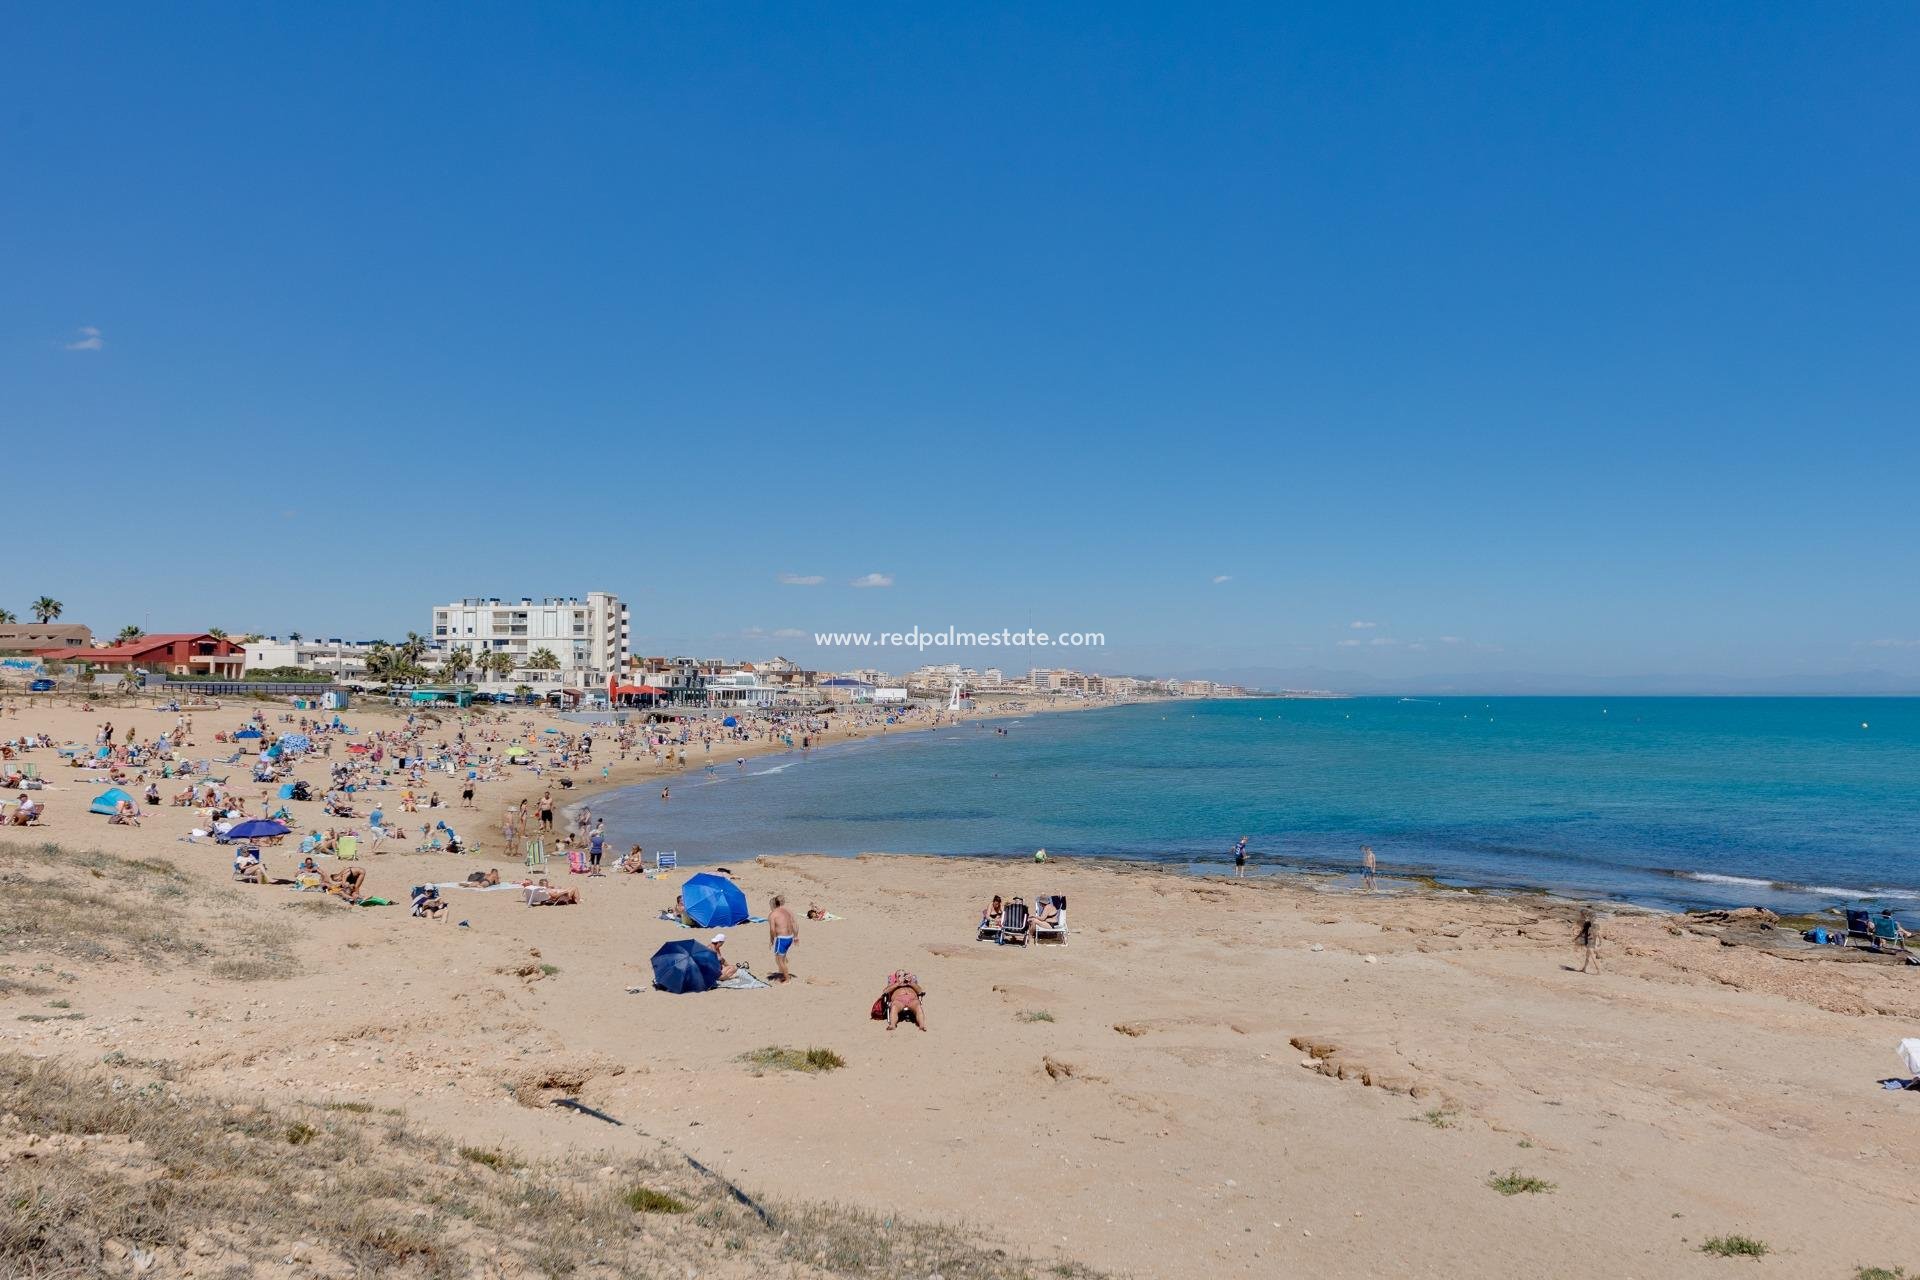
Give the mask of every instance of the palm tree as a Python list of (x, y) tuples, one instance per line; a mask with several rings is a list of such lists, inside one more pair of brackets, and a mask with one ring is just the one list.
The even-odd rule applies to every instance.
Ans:
[(31, 609), (38, 621), (44, 624), (58, 618), (63, 612), (64, 607), (62, 603), (49, 596), (43, 596), (32, 603)]
[(398, 649), (408, 662), (417, 664), (429, 650), (429, 642), (417, 632), (409, 632), (405, 640)]
[(548, 671), (558, 670), (560, 665), (558, 658), (549, 648), (543, 647), (533, 653), (527, 664), (528, 668), (533, 670)]
[(456, 682), (474, 666), (473, 654), (468, 646), (456, 646), (448, 651), (442, 661), (442, 667)]
[(17, 622), (17, 616), (9, 610), (0, 609), (0, 624), (13, 624)]
[(225, 639), (228, 633), (223, 629), (216, 627), (209, 627), (206, 634), (216, 639)]
[(290, 642), (296, 644), (300, 643), (303, 638), (302, 633), (297, 631), (293, 631), (288, 633)]
[(514, 689), (515, 695), (523, 698), (533, 692), (531, 686), (524, 684), (517, 684)]
[(258, 644), (263, 638), (262, 633), (251, 632), (244, 635), (239, 642), (244, 645), (249, 645)]
[(495, 650), (483, 655), (493, 674), (503, 679), (512, 675), (519, 665), (514, 656), (505, 650)]
[(142, 628), (136, 625), (130, 624), (121, 628), (116, 637), (116, 644), (125, 644), (139, 639), (145, 634)]

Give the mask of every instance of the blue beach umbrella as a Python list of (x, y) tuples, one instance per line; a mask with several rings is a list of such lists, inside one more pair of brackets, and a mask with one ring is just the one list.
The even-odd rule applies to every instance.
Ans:
[(728, 716), (723, 719), (723, 727), (737, 727), (738, 721), (736, 717), (732, 716)]
[(682, 898), (686, 914), (698, 926), (704, 928), (723, 928), (747, 922), (750, 916), (745, 896), (738, 886), (726, 878), (707, 873), (692, 875), (683, 885)]
[(234, 740), (247, 739), (260, 739), (264, 735), (258, 730), (250, 728), (246, 728), (236, 732), (233, 736)]
[(288, 834), (291, 828), (279, 822), (261, 819), (253, 819), (236, 824), (226, 833), (229, 840), (246, 840), (274, 838)]
[(312, 745), (311, 739), (307, 735), (301, 734), (288, 734), (282, 736), (278, 744), (288, 751), (303, 752), (311, 749)]
[(134, 799), (122, 789), (111, 788), (94, 798), (89, 807), (89, 812), (110, 816), (116, 813), (118, 803), (122, 801), (132, 804)]
[(666, 943), (653, 954), (651, 960), (656, 986), (672, 994), (710, 991), (720, 979), (721, 962), (717, 953), (694, 940), (682, 939)]

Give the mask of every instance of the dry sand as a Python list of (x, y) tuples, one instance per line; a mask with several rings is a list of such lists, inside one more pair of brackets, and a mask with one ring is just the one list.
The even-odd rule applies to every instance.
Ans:
[[(42, 974), (79, 1019), (45, 1022), (47, 994), (0, 999), (0, 1049), (91, 1063), (110, 1053), (171, 1062), (182, 1084), (231, 1096), (355, 1100), (400, 1107), (425, 1128), (527, 1151), (680, 1149), (753, 1191), (959, 1222), (1024, 1252), (1132, 1275), (1853, 1276), (1859, 1266), (1920, 1266), (1920, 1094), (1881, 1091), (1899, 1038), (1920, 1033), (1920, 970), (1739, 944), (1746, 935), (1647, 913), (1608, 919), (1601, 975), (1579, 975), (1566, 904), (1435, 891), (1364, 895), (1275, 880), (1223, 881), (1088, 863), (1030, 864), (916, 857), (766, 857), (733, 869), (757, 912), (776, 891), (844, 918), (803, 924), (790, 987), (678, 997), (650, 991), (649, 954), (684, 931), (657, 919), (679, 880), (571, 877), (580, 907), (527, 909), (513, 893), (451, 892), (462, 929), (408, 918), (404, 907), (332, 910), (283, 888), (232, 885), (226, 848), (178, 843), (190, 814), (164, 808), (135, 831), (83, 812), (97, 784), (69, 782), (42, 751), (32, 756), (56, 784), (46, 831), (0, 833), (0, 866), (8, 876), (86, 876), (39, 852), (41, 842), (166, 860), (199, 886), (178, 908), (191, 921), (253, 917), (298, 964), (280, 980), (223, 980), (202, 969), (91, 965), (49, 944), (7, 940), (11, 976)], [(972, 939), (988, 896), (1067, 894), (1070, 945), (1002, 949)], [(0, 739), (33, 729), (89, 743), (101, 718), (158, 733), (171, 713), (40, 706), (0, 720)], [(408, 885), (512, 861), (394, 853), (366, 858), (373, 892), (401, 899)], [(911, 967), (927, 987), (930, 1030), (886, 1030), (867, 1015), (887, 971)], [(849, 1066), (824, 1076), (757, 1072), (740, 1055), (766, 1045), (831, 1047)], [(536, 781), (484, 787), (479, 813), (447, 816), (496, 847), (498, 812)], [(1772, 1248), (1758, 1263), (1703, 1255), (1703, 1240), (1737, 1232)], [(771, 972), (764, 925), (730, 929), (729, 954)], [(564, 1092), (627, 1122), (621, 1129), (539, 1104)], [(1548, 1181), (1552, 1190), (1506, 1197), (1487, 1184), (1510, 1170)], [(196, 712), (202, 747), (244, 713)], [(613, 782), (655, 777), (653, 765), (628, 764)], [(358, 708), (347, 719), (370, 728), (386, 713)], [(270, 869), (288, 871), (291, 848), (268, 852)]]

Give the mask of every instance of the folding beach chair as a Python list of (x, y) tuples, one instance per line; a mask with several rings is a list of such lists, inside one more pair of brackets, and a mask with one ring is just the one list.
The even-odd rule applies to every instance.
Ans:
[(1057, 911), (1057, 921), (1049, 926), (1037, 913), (1035, 917), (1035, 943), (1053, 941), (1063, 945), (1067, 944), (1067, 931), (1066, 900), (1064, 895), (1041, 895), (1036, 898), (1036, 903), (1043, 905), (1050, 903)]
[(677, 868), (677, 851), (656, 851), (655, 860), (656, 873)]
[(1017, 898), (1004, 906), (1002, 924), (998, 941), (1003, 945), (1013, 943), (1024, 946), (1027, 941), (1027, 930), (1029, 915), (1029, 910), (1023, 899)]
[(342, 861), (357, 860), (359, 853), (359, 842), (357, 837), (351, 836), (342, 836), (337, 839), (336, 846), (336, 858)]
[(525, 865), (529, 868), (544, 867), (546, 863), (546, 853), (543, 839), (529, 838), (525, 843)]
[(1902, 938), (1899, 924), (1893, 917), (1884, 915), (1872, 918), (1872, 931), (1874, 936), (1876, 949), (1890, 948), (1897, 954), (1905, 954), (1907, 950), (1907, 942)]
[(1863, 940), (1869, 947), (1877, 947), (1871, 914), (1867, 909), (1848, 909), (1845, 913), (1847, 926), (1846, 931), (1845, 944), (1850, 947), (1856, 938)]

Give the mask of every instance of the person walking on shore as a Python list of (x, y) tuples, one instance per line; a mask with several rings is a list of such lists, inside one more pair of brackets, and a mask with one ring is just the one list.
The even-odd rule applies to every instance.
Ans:
[(1584, 951), (1583, 963), (1579, 971), (1583, 973), (1600, 973), (1600, 966), (1597, 951), (1600, 933), (1596, 917), (1592, 908), (1586, 908), (1581, 911), (1578, 930), (1575, 941)]
[(1243, 835), (1237, 843), (1234, 854), (1235, 870), (1236, 877), (1244, 878), (1247, 859), (1248, 836)]
[(784, 983), (790, 980), (789, 963), (789, 954), (797, 939), (797, 923), (790, 909), (785, 905), (783, 895), (773, 895), (768, 918), (770, 942), (778, 971), (777, 980)]
[(1375, 853), (1371, 846), (1362, 846), (1362, 866), (1363, 888), (1370, 893), (1375, 891), (1377, 866)]

